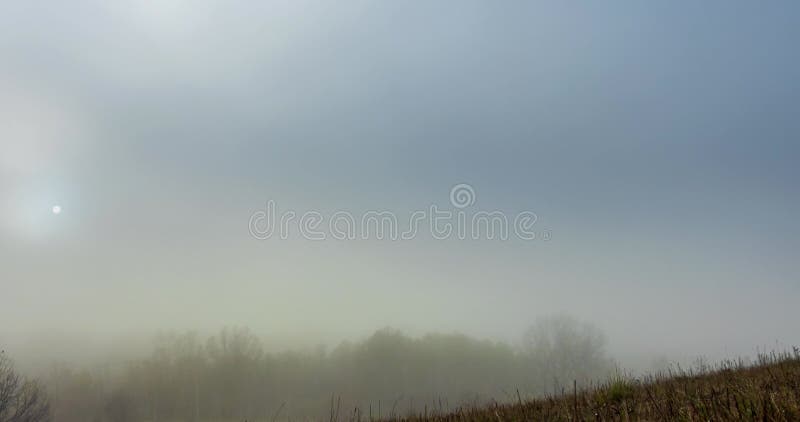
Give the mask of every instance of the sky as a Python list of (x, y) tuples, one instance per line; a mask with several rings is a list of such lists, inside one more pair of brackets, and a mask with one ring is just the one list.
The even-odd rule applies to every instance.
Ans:
[[(455, 331), (513, 342), (538, 316), (566, 312), (604, 329), (612, 352), (719, 356), (752, 353), (758, 347), (800, 344), (795, 308), (800, 298), (797, 276), (800, 134), (797, 2), (692, 1), (599, 3), (438, 1), (380, 2), (125, 0), (33, 1), (0, 3), (0, 334), (7, 338), (44, 332), (91, 333), (106, 336), (170, 329), (214, 330), (235, 324), (285, 338), (343, 339), (390, 325), (409, 332)], [(451, 209), (451, 188), (466, 183), (475, 195), (467, 211), (535, 212), (538, 239), (435, 239), (423, 230), (411, 240), (364, 239), (311, 241), (298, 236), (258, 240), (249, 233), (250, 218), (272, 199), (282, 211), (361, 214), (373, 210), (393, 212), (403, 221), (413, 210)]]

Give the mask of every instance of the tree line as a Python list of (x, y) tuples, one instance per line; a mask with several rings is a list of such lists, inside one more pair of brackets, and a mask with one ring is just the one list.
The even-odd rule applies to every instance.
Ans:
[(564, 316), (541, 319), (528, 330), (517, 344), (478, 340), (462, 334), (430, 334), (415, 338), (389, 328), (380, 330), (360, 342), (345, 341), (330, 350), (320, 347), (314, 350), (266, 353), (259, 337), (246, 328), (227, 328), (206, 339), (193, 332), (159, 335), (149, 356), (125, 364), (122, 371), (82, 370), (61, 366), (54, 368), (44, 380), (49, 398), (50, 415), (56, 422), (89, 421), (208, 421), (277, 420), (329, 417), (332, 412), (344, 417), (358, 412), (363, 418), (406, 414), (410, 412), (443, 412), (461, 405), (481, 404), (490, 401), (513, 401), (533, 395), (552, 393), (606, 378), (613, 370), (613, 361), (607, 356), (603, 335), (596, 327)]

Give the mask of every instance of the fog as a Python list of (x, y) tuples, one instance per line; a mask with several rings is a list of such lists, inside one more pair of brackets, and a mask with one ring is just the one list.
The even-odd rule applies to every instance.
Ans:
[[(192, 338), (203, 351), (226, 331), (258, 340), (257, 368), (287, 368), (283, 353), (322, 357), (311, 368), (321, 372), (308, 412), (327, 411), (346, 379), (356, 379), (371, 341), (397, 341), (413, 356), (432, 342), (475, 342), (477, 361), (519, 368), (531, 378), (503, 377), (481, 385), (482, 375), (456, 382), (463, 390), (499, 400), (500, 384), (508, 393), (535, 381), (530, 394), (547, 393), (541, 368), (555, 365), (523, 345), (530, 326), (562, 318), (602, 336), (601, 361), (581, 374), (586, 382), (615, 368), (641, 372), (666, 363), (744, 356), (800, 344), (795, 306), (798, 301), (798, 118), (798, 4), (786, 0), (762, 4), (726, 1), (573, 5), (555, 1), (497, 4), (476, 1), (406, 2), (82, 1), (8, 1), (0, 3), (0, 346), (25, 373), (51, 377), (54, 365), (90, 373), (135, 397), (157, 394), (123, 387), (126, 371), (154, 360), (163, 338)], [(457, 393), (458, 387), (410, 380), (403, 386), (353, 384), (344, 404), (367, 404), (413, 390), (426, 398)], [(442, 227), (432, 219), (438, 212), (452, 213)], [(257, 411), (274, 412), (286, 396)], [(574, 368), (558, 374), (568, 386)], [(392, 357), (382, 367), (392, 377)]]

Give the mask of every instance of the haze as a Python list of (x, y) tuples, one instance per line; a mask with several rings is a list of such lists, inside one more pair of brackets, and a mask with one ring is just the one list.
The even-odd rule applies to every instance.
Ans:
[[(362, 339), (387, 326), (412, 336), (453, 332), (514, 344), (539, 317), (568, 314), (605, 332), (610, 355), (624, 366), (637, 367), (657, 358), (732, 357), (800, 344), (795, 306), (798, 302), (798, 161), (800, 62), (797, 2), (673, 1), (658, 5), (629, 1), (578, 5), (555, 1), (501, 4), (471, 1), (401, 2), (83, 1), (8, 1), (0, 3), (0, 341), (21, 365), (35, 368), (53, 360), (86, 363), (118, 353), (128, 359), (149, 354), (151, 336), (161, 331), (216, 333), (224, 327), (249, 327), (273, 351)], [(451, 188), (467, 183), (477, 195), (469, 211), (534, 212), (538, 239), (433, 239), (425, 229), (412, 240), (307, 240), (298, 235), (258, 240), (248, 230), (250, 218), (273, 199), (280, 210), (320, 213), (390, 211), (406, 222), (411, 211), (450, 207)]]

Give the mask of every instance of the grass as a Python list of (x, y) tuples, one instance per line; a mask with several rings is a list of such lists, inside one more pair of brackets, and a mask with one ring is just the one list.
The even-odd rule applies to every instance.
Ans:
[(594, 388), (580, 390), (576, 388), (560, 395), (535, 399), (526, 402), (520, 399), (514, 404), (494, 404), (487, 407), (466, 407), (448, 414), (422, 414), (390, 420), (401, 421), (439, 422), (452, 421), (519, 421), (523, 420), (550, 421), (683, 421), (736, 420), (759, 421), (800, 421), (800, 349), (795, 348), (793, 352), (761, 354), (755, 362), (726, 361), (712, 367), (704, 366), (693, 370), (673, 369), (638, 379), (620, 376)]

